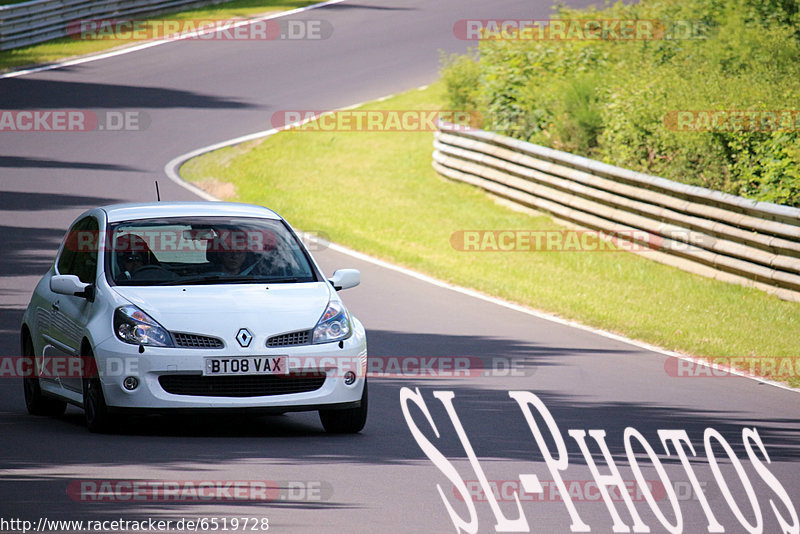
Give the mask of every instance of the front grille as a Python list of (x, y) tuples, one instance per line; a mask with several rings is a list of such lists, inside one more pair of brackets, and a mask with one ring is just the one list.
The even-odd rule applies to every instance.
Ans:
[(269, 338), (266, 343), (267, 347), (279, 347), (305, 345), (310, 344), (312, 332), (310, 329), (305, 331), (300, 331), (274, 336)]
[(268, 396), (315, 391), (321, 387), (325, 380), (325, 374), (285, 375), (212, 376), (192, 375), (177, 375), (172, 374), (159, 376), (159, 382), (162, 388), (168, 393), (179, 395), (223, 397), (251, 397)]
[(223, 348), (223, 343), (220, 339), (213, 337), (193, 334), (181, 333), (173, 333), (177, 345), (186, 348)]

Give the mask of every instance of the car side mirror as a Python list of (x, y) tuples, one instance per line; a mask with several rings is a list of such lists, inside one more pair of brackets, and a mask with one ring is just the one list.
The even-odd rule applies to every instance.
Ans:
[(341, 269), (334, 272), (332, 277), (328, 279), (328, 280), (337, 292), (338, 291), (354, 287), (360, 284), (360, 271), (356, 269)]
[(58, 294), (76, 296), (92, 301), (94, 300), (94, 288), (93, 284), (84, 283), (75, 275), (56, 275), (50, 278), (50, 290)]

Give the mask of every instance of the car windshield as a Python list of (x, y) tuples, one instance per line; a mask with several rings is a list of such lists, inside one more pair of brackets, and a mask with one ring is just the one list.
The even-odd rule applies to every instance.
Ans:
[(114, 284), (139, 286), (244, 283), (287, 283), (316, 281), (315, 272), (305, 251), (296, 237), (282, 221), (256, 218), (193, 217), (126, 221), (110, 225), (107, 242), (106, 271), (109, 281)]

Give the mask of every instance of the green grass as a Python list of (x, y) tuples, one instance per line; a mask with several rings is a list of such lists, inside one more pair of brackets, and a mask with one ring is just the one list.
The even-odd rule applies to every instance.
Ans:
[[(716, 357), (797, 357), (800, 344), (800, 305), (773, 298), (760, 291), (723, 283), (680, 271), (626, 252), (458, 252), (449, 244), (452, 233), (459, 230), (530, 230), (563, 229), (546, 216), (533, 216), (504, 208), (479, 189), (442, 178), (431, 169), (432, 136), (431, 132), (341, 132), (333, 133), (288, 131), (257, 141), (209, 153), (187, 162), (180, 171), (186, 180), (198, 182), (232, 182), (236, 189), (234, 200), (265, 205), (277, 211), (299, 229), (326, 233), (332, 241), (447, 281), (686, 354)], [(441, 83), (427, 89), (410, 91), (385, 101), (367, 104), (366, 109), (437, 109), (444, 100)]]
[[(116, 47), (137, 44), (143, 42), (124, 39), (79, 40), (69, 37), (64, 37), (39, 44), (0, 52), (0, 72), (35, 65), (51, 63), (68, 58), (96, 53)], [(158, 15), (150, 18), (177, 20), (200, 19), (214, 19), (223, 20), (237, 17), (246, 18), (269, 12), (290, 10), (316, 3), (315, 0), (235, 0), (192, 10)]]

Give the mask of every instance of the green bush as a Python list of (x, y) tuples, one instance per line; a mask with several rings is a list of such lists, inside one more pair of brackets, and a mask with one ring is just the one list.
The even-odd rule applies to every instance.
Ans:
[(471, 55), (447, 55), (443, 54), (440, 61), (448, 67), (443, 70), (443, 78), (452, 109), (459, 110), (476, 111), (479, 107), (477, 100), (479, 95), (480, 70), (476, 58)]
[(730, 110), (749, 111), (800, 110), (800, 0), (644, 0), (636, 4), (617, 3), (600, 11), (561, 8), (553, 18), (568, 19), (638, 19), (663, 21), (669, 38), (645, 41), (599, 40), (481, 41), (478, 55), (444, 58), (442, 72), (453, 109), (479, 110), (485, 117), (484, 127), (507, 135), (687, 183), (716, 189), (759, 200), (800, 206), (800, 124), (786, 130), (730, 129), (678, 129), (673, 118), (678, 111)]

